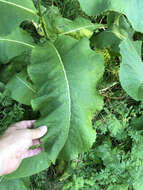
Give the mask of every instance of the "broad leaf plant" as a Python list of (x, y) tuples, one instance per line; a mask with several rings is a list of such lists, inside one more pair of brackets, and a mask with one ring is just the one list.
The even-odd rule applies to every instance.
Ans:
[[(143, 23), (141, 19), (143, 16), (143, 0), (105, 0), (78, 0), (82, 10), (88, 16), (79, 18), (72, 20), (62, 17), (56, 6), (51, 6), (47, 8), (43, 7), (40, 0), (35, 1), (36, 7), (32, 0), (0, 0), (0, 64), (4, 66), (0, 73), (0, 81), (5, 84), (5, 92), (15, 100), (21, 103), (32, 107), (33, 111), (39, 112), (40, 116), (37, 121), (35, 127), (45, 124), (48, 128), (48, 132), (42, 139), (42, 148), (43, 150), (41, 154), (31, 158), (24, 159), (19, 169), (5, 178), (10, 179), (15, 179), (32, 175), (41, 171), (47, 168), (58, 159), (65, 160), (71, 160), (76, 158), (78, 154), (89, 150), (96, 138), (96, 132), (92, 125), (92, 117), (101, 110), (103, 106), (103, 99), (97, 90), (97, 86), (104, 73), (104, 62), (103, 49), (106, 48), (110, 49), (119, 55), (121, 64), (120, 71), (120, 81), (123, 88), (130, 96), (136, 100), (143, 100), (143, 87), (142, 83), (143, 77), (143, 66), (141, 58), (141, 48), (142, 44), (141, 39), (134, 41), (134, 35), (136, 32), (143, 33)], [(29, 23), (34, 27), (35, 33), (40, 37), (37, 42), (31, 34), (26, 30), (22, 26), (24, 22)], [(91, 16), (98, 18), (102, 14), (107, 20), (107, 24), (100, 24), (98, 21), (93, 23), (87, 18)], [(14, 68), (13, 73), (9, 72)]]

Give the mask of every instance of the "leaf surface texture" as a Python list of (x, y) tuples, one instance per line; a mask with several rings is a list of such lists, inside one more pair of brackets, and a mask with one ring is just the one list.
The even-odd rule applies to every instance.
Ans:
[(33, 0), (26, 0), (22, 1), (18, 0), (0, 0), (0, 20), (1, 24), (0, 31), (0, 35), (5, 35), (10, 33), (16, 28), (25, 20), (37, 20), (37, 17), (36, 10), (32, 1)]
[(41, 113), (41, 117), (37, 124), (38, 125), (47, 124), (49, 131), (42, 141), (46, 142), (46, 149), (53, 163), (62, 149), (62, 154), (65, 159), (72, 159), (79, 153), (87, 150), (91, 146), (95, 139), (96, 134), (92, 127), (91, 119), (92, 119), (94, 113), (102, 108), (102, 98), (98, 94), (96, 90), (96, 85), (103, 73), (104, 69), (102, 56), (97, 53), (92, 51), (89, 46), (89, 41), (85, 39), (78, 41), (70, 37), (66, 37), (64, 36), (55, 42), (55, 44), (48, 43), (46, 47), (39, 47), (33, 50), (31, 61), (32, 63), (28, 68), (28, 72), (33, 82), (39, 90), (36, 98), (32, 102), (32, 106), (34, 110), (39, 110)]
[(130, 96), (136, 100), (142, 100), (143, 98), (143, 66), (142, 61), (140, 57), (141, 53), (141, 42), (132, 42), (131, 40), (127, 39), (128, 40), (124, 40), (120, 45), (120, 52), (122, 56), (122, 61), (120, 69), (120, 80), (121, 84), (124, 89)]

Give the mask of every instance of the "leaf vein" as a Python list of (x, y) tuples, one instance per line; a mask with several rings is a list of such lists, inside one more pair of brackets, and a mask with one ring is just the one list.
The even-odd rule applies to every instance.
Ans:
[(32, 13), (32, 14), (37, 15), (35, 14), (37, 13), (32, 10), (28, 8), (24, 7), (20, 5), (18, 5), (14, 3), (5, 1), (6, 0), (0, 0), (0, 2), (8, 4), (14, 6), (18, 7)]
[(60, 34), (60, 36), (63, 35), (75, 32), (82, 30), (82, 29), (91, 28), (94, 26), (92, 25), (88, 25), (86, 26), (77, 28), (66, 32)]
[(26, 46), (28, 46), (32, 48), (34, 48), (34, 46), (30, 44), (23, 42), (15, 40), (6, 39), (2, 38), (4, 39), (0, 39), (0, 41), (6, 41), (16, 43), (22, 44)]
[(37, 92), (29, 85), (20, 78), (21, 77), (16, 76), (17, 79), (21, 82), (28, 88), (35, 93)]

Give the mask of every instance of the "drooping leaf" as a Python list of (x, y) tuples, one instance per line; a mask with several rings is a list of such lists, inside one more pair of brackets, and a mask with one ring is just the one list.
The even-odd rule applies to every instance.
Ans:
[(130, 25), (129, 24), (124, 16), (118, 13), (113, 13), (111, 12), (108, 16), (108, 29), (105, 30), (101, 32), (95, 36), (91, 37), (93, 38), (93, 40), (92, 44), (94, 44), (96, 48), (108, 48), (112, 50), (113, 51), (118, 52), (120, 51), (119, 46), (120, 42), (125, 39), (128, 38), (132, 38), (134, 32)]
[(94, 16), (102, 14), (103, 12), (110, 11), (115, 11), (126, 15), (135, 30), (141, 32), (143, 31), (143, 23), (141, 20), (141, 19), (143, 16), (143, 11), (142, 13), (143, 5), (143, 1), (141, 0), (136, 1), (136, 0), (116, 0), (105, 0), (107, 1), (101, 0), (83, 0), (79, 0), (81, 7), (86, 13), (87, 14), (91, 16)]
[(76, 38), (76, 39), (80, 39), (83, 37), (85, 37), (90, 38), (95, 30), (97, 30), (101, 28), (104, 28), (104, 25), (102, 24), (95, 24), (91, 23), (91, 21), (82, 17), (79, 17), (74, 20), (72, 20), (62, 17), (62, 16), (57, 8), (53, 6), (47, 13), (44, 17), (46, 26), (47, 26), (47, 29), (51, 36), (56, 35), (56, 34), (60, 36), (67, 35), (69, 35)]
[(8, 83), (6, 86), (6, 88), (8, 91), (10, 96), (15, 100), (21, 103), (22, 104), (30, 105), (31, 103), (31, 101), (34, 97), (36, 93), (36, 89), (35, 88), (28, 80), (28, 76), (26, 72), (22, 71), (22, 72), (15, 75), (14, 76)]
[(37, 15), (36, 10), (32, 1), (33, 0), (23, 0), (25, 1), (17, 0), (0, 0), (0, 21), (1, 25), (0, 30), (0, 35), (4, 35), (4, 36), (10, 33), (16, 29), (24, 20), (37, 20)]
[(70, 35), (77, 38), (78, 39), (82, 39), (80, 38), (85, 37), (90, 38), (92, 35), (95, 29), (96, 30), (102, 28), (104, 28), (104, 25), (100, 24), (94, 24), (92, 23), (88, 20), (81, 17), (80, 19), (80, 17), (76, 19), (73, 21), (70, 20), (62, 17), (59, 17), (55, 19), (55, 25), (57, 29), (60, 36), (65, 35)]
[(30, 58), (29, 52), (27, 52), (23, 53), (23, 54), (12, 59), (9, 63), (10, 64), (5, 64), (1, 65), (0, 72), (0, 81), (6, 84), (7, 84), (12, 77), (16, 74), (27, 68), (27, 66), (29, 63), (29, 56)]
[(141, 47), (141, 43), (143, 42), (133, 42), (128, 39), (126, 40), (124, 40), (120, 45), (120, 52), (122, 57), (122, 61), (120, 69), (120, 80), (121, 84), (124, 89), (130, 96), (136, 100), (142, 100), (143, 98), (143, 66), (142, 61), (140, 57)]
[(22, 29), (16, 28), (12, 33), (6, 36), (0, 36), (0, 62), (4, 63), (8, 63), (11, 59), (24, 53), (30, 51), (33, 47), (34, 49), (33, 41), (32, 37), (31, 37), (24, 31)]
[(92, 128), (91, 120), (94, 112), (100, 110), (102, 106), (102, 100), (96, 90), (96, 85), (103, 73), (103, 60), (101, 56), (90, 49), (88, 39), (83, 39), (78, 42), (78, 41), (70, 37), (63, 36), (54, 44), (49, 43), (44, 47), (38, 47), (32, 51), (31, 65), (28, 68), (28, 73), (32, 80), (39, 90), (36, 98), (32, 102), (32, 106), (34, 110), (39, 110), (41, 113), (41, 118), (36, 126), (46, 124), (48, 127), (48, 132), (43, 141), (46, 142), (46, 149), (51, 160), (54, 162), (62, 148), (62, 156), (68, 159), (72, 159), (79, 153), (88, 150), (91, 146), (95, 139), (95, 132)]
[(120, 39), (118, 38), (117, 37), (112, 30), (113, 29), (108, 29), (104, 31), (93, 37), (92, 44), (93, 44), (95, 48), (99, 48), (102, 49), (106, 48), (110, 49), (110, 47), (113, 51), (118, 52), (119, 52), (119, 49)]
[(14, 172), (10, 174), (5, 176), (7, 180), (8, 179), (14, 179), (21, 178), (33, 175), (34, 174), (41, 172), (41, 171), (46, 169), (50, 166), (51, 162), (49, 160), (48, 155), (47, 153), (43, 151), (43, 152), (40, 153), (40, 154), (33, 157), (28, 158), (24, 159), (18, 169)]

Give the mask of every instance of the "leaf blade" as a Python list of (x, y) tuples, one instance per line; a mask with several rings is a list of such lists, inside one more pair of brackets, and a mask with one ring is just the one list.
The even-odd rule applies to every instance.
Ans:
[[(40, 49), (34, 52), (34, 60), (33, 65), (30, 65), (28, 71), (30, 77), (31, 75), (31, 80), (40, 88), (36, 98), (32, 101), (32, 105), (35, 110), (40, 110), (41, 114), (41, 119), (37, 122), (37, 126), (45, 124), (48, 126), (49, 130), (47, 134), (43, 140), (46, 144), (46, 149), (50, 158), (54, 162), (58, 155), (68, 139), (72, 137), (72, 141), (66, 144), (72, 144), (70, 149), (71, 153), (65, 148), (64, 152), (65, 157), (71, 159), (76, 156), (80, 152), (87, 150), (91, 146), (95, 139), (96, 134), (92, 127), (91, 121), (94, 111), (100, 110), (102, 106), (102, 100), (98, 93), (94, 91), (94, 87), (103, 73), (103, 60), (100, 55), (92, 51), (89, 47), (89, 41), (86, 39), (84, 39), (79, 42), (73, 38), (64, 36), (59, 39), (55, 44), (56, 49), (52, 47), (48, 44), (48, 48), (44, 49), (40, 54)], [(65, 71), (68, 79), (66, 79), (63, 73), (61, 63), (58, 61), (61, 60), (64, 65)], [(70, 90), (71, 104), (71, 115), (69, 109), (69, 104), (68, 91)], [(69, 90), (67, 88), (66, 80), (70, 81), (69, 82)], [(87, 103), (83, 104), (88, 96), (90, 97)], [(94, 80), (94, 84), (90, 85), (91, 78)], [(80, 128), (79, 133), (76, 132), (76, 129)], [(88, 56), (83, 52), (88, 51)], [(94, 79), (94, 74), (96, 74), (97, 79)], [(71, 129), (75, 124), (76, 128), (69, 130)], [(88, 83), (86, 88), (84, 82)], [(87, 77), (86, 75), (87, 70), (89, 75)], [(81, 80), (85, 81), (80, 85)], [(88, 77), (91, 73), (93, 77)], [(39, 76), (40, 82), (36, 76)], [(82, 118), (80, 123), (79, 118)], [(50, 47), (51, 47), (51, 51), (49, 53)], [(79, 75), (81, 69), (82, 73)], [(81, 76), (82, 80), (78, 78)], [(76, 88), (77, 92), (73, 90)], [(78, 108), (80, 113), (78, 115)], [(73, 131), (76, 133), (74, 135), (72, 131)], [(77, 135), (76, 139), (73, 137)], [(92, 73), (92, 67), (94, 68)], [(46, 76), (43, 78), (44, 74)], [(76, 79), (73, 78), (74, 75)], [(77, 118), (74, 120), (75, 116)], [(89, 65), (87, 64), (89, 61)], [(96, 68), (96, 64), (98, 65)], [(80, 134), (82, 138), (79, 136)], [(101, 69), (100, 67), (101, 62)], [(79, 97), (78, 92), (80, 95)]]
[(16, 28), (15, 31), (14, 31), (10, 34), (9, 35), (0, 37), (0, 61), (3, 63), (7, 63), (12, 59), (24, 53), (25, 52), (30, 52), (34, 47), (33, 39), (32, 38), (29, 34), (22, 30), (18, 28)]
[[(30, 0), (21, 1), (15, 0), (0, 0), (0, 20), (2, 28), (1, 26), (0, 29), (0, 35), (7, 35), (13, 31), (16, 28), (25, 20), (33, 20), (37, 21), (37, 15), (36, 10), (32, 1)], [(11, 20), (9, 23), (9, 18), (11, 18)]]
[[(120, 69), (120, 81), (123, 88), (131, 97), (138, 101), (138, 100), (142, 100), (143, 94), (143, 66), (142, 61), (140, 57), (141, 47), (141, 43), (139, 42), (133, 42), (128, 39), (127, 39), (120, 44), (120, 52), (122, 56), (122, 63)], [(136, 44), (137, 43), (139, 44)]]
[[(39, 90), (35, 99), (32, 100), (32, 106), (34, 110), (40, 110), (42, 118), (37, 123), (38, 126), (45, 124), (47, 124), (48, 128), (49, 128), (48, 133), (45, 138), (45, 140), (49, 139), (47, 143), (49, 156), (54, 163), (59, 152), (64, 145), (66, 139), (68, 135), (67, 132), (69, 127), (70, 115), (70, 102), (69, 87), (67, 79), (62, 62), (61, 58), (57, 51), (51, 43), (47, 43), (46, 47), (39, 47), (35, 48), (32, 52), (31, 62), (32, 64), (28, 66), (28, 73), (32, 80)], [(65, 111), (65, 120), (62, 121), (62, 115), (55, 119), (55, 111), (60, 114), (60, 109)], [(54, 81), (54, 83), (50, 83), (49, 87), (47, 81)], [(46, 102), (48, 104), (49, 108), (45, 107)], [(65, 126), (65, 130), (62, 130), (62, 125)], [(54, 129), (55, 126), (59, 126), (57, 130)], [(58, 73), (60, 74), (55, 76), (54, 72)], [(59, 136), (59, 133), (61, 129), (61, 132), (62, 136)], [(62, 81), (63, 86), (60, 82), (58, 81)], [(64, 104), (64, 101), (66, 101), (66, 104)], [(48, 73), (52, 73), (48, 75)], [(61, 88), (60, 90), (60, 86), (62, 86)], [(59, 94), (61, 91), (61, 95)], [(51, 143), (54, 142), (56, 143)]]
[[(27, 80), (27, 76), (29, 76), (25, 73), (27, 72), (22, 71), (22, 72), (15, 75), (14, 76), (8, 83), (6, 86), (6, 89), (12, 98), (17, 101), (21, 103), (22, 104), (31, 105), (31, 100), (35, 97), (36, 91), (36, 90), (32, 84)], [(16, 88), (13, 87), (15, 86)]]

